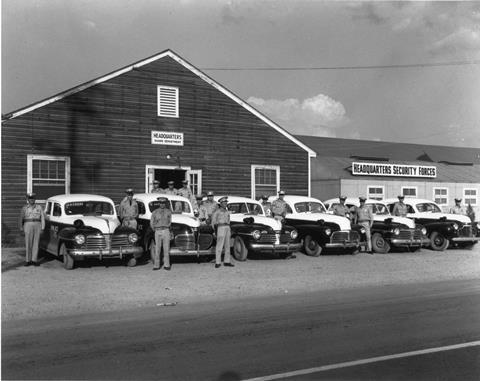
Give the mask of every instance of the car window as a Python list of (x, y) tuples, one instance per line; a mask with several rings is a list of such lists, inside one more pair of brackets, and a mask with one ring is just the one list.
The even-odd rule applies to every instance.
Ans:
[(53, 216), (61, 216), (62, 212), (61, 214), (61, 208), (60, 204), (56, 203), (55, 202), (53, 209)]
[(243, 203), (229, 203), (228, 205), (228, 209), (232, 214), (247, 213), (246, 205)]
[(46, 208), (45, 209), (45, 213), (46, 215), (50, 215), (52, 206), (52, 202), (47, 202)]
[(418, 203), (420, 204), (416, 204), (416, 206), (419, 212), (425, 212), (440, 213), (441, 211), (438, 206), (432, 203)]
[(247, 203), (248, 211), (249, 214), (254, 215), (262, 215), (264, 214), (261, 205), (254, 203)]
[(379, 215), (388, 215), (390, 214), (387, 208), (384, 204), (376, 203), (375, 205), (374, 203), (373, 213)]
[(411, 205), (407, 205), (407, 212), (410, 213), (415, 213), (415, 211)]
[(295, 204), (295, 209), (297, 213), (309, 212), (318, 213), (324, 213), (325, 211), (323, 205), (317, 202), (300, 202)]
[(290, 205), (286, 204), (286, 209), (287, 213), (291, 213), (289, 214), (293, 213), (292, 208), (291, 209)]
[[(330, 204), (328, 203), (324, 203), (326, 209), (329, 210), (330, 210)], [(332, 203), (332, 207), (333, 209), (333, 205)]]
[[(114, 208), (110, 203), (101, 201), (79, 201), (77, 202), (70, 202), (65, 205), (65, 211), (66, 215), (114, 215)], [(54, 209), (54, 216), (55, 214), (55, 208), (57, 204), (55, 204)]]
[[(171, 202), (167, 203), (166, 208), (172, 210), (172, 213), (191, 213), (191, 209), (189, 203), (185, 201), (170, 200), (170, 201)], [(152, 212), (159, 208), (160, 202), (156, 200), (149, 203), (149, 208), (151, 213)]]
[(145, 214), (146, 212), (145, 206), (143, 202), (136, 200), (138, 206), (139, 214)]

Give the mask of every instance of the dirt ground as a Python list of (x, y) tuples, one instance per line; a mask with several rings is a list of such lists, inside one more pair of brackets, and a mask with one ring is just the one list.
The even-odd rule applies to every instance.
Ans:
[(258, 296), (297, 294), (313, 291), (336, 289), (346, 289), (367, 286), (430, 282), (459, 279), (480, 279), (480, 244), (470, 250), (450, 249), (444, 252), (436, 252), (426, 249), (415, 253), (399, 252), (383, 255), (362, 253), (355, 255), (325, 255), (316, 258), (297, 253), (297, 259), (285, 260), (266, 256), (236, 263), (234, 268), (221, 267), (217, 269), (208, 261), (197, 263), (196, 258), (173, 258), (172, 271), (152, 271), (152, 265), (148, 263), (130, 268), (115, 260), (101, 262), (91, 260), (70, 271), (65, 270), (59, 260), (51, 257), (42, 258), (41, 267), (23, 267), (24, 248), (2, 248), (2, 320), (68, 315), (99, 311), (111, 311), (149, 306), (164, 308), (163, 303), (200, 303), (214, 300), (247, 298)]

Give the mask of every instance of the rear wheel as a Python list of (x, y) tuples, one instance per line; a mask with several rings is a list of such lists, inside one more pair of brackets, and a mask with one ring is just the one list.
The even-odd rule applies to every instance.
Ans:
[(434, 231), (430, 236), (430, 240), (431, 248), (434, 250), (439, 251), (443, 251), (447, 249), (449, 244), (449, 241), (440, 233), (436, 231)]
[(242, 238), (241, 238), (237, 236), (234, 240), (233, 247), (233, 254), (234, 258), (238, 261), (244, 261), (246, 260), (248, 255), (248, 251)]
[(306, 235), (304, 241), (304, 248), (305, 252), (307, 255), (316, 257), (320, 255), (322, 251), (322, 247), (312, 236), (308, 235)]
[(65, 269), (70, 270), (74, 268), (74, 260), (73, 256), (69, 255), (67, 251), (66, 247), (64, 243), (62, 243), (60, 248), (59, 255), (63, 257), (63, 264)]
[(371, 238), (372, 244), (372, 249), (377, 253), (385, 254), (389, 252), (390, 250), (390, 246), (388, 242), (386, 241), (380, 233), (374, 233)]

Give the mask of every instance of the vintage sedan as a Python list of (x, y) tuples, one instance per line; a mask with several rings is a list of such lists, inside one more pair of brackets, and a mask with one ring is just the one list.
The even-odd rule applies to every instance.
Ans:
[(62, 257), (65, 269), (73, 269), (75, 262), (90, 257), (102, 259), (111, 258), (119, 258), (127, 260), (127, 266), (136, 266), (137, 258), (142, 255), (143, 249), (138, 243), (138, 232), (134, 229), (122, 227), (117, 216), (114, 203), (111, 199), (103, 196), (87, 194), (66, 194), (50, 197), (46, 202), (45, 210), (46, 220), (46, 225), (40, 239), (40, 249), (56, 256)]
[(158, 197), (164, 197), (168, 199), (167, 207), (172, 211), (170, 255), (187, 256), (198, 256), (215, 255), (215, 242), (213, 234), (213, 229), (209, 226), (201, 225), (197, 218), (195, 218), (193, 209), (190, 200), (181, 196), (152, 193), (144, 193), (142, 194), (135, 194), (134, 198), (138, 204), (139, 208), (139, 216), (137, 220), (141, 244), (150, 257), (153, 258), (155, 248), (154, 233), (150, 226), (150, 222), (153, 211), (159, 207)]
[[(398, 247), (407, 248), (411, 251), (415, 251), (423, 247), (430, 245), (430, 240), (426, 235), (427, 231), (425, 227), (416, 224), (411, 219), (404, 217), (392, 216), (386, 204), (381, 201), (373, 199), (367, 199), (365, 203), (371, 208), (374, 217), (374, 221), (371, 230), (372, 250), (378, 253), (386, 253), (390, 251), (391, 247)], [(352, 212), (353, 217), (355, 209), (360, 205), (359, 199), (349, 197), (345, 200), (345, 204)], [(334, 207), (339, 204), (339, 198), (323, 201), (329, 213), (333, 213)]]
[[(417, 223), (425, 226), (430, 241), (430, 245), (433, 250), (442, 251), (450, 246), (448, 245), (466, 248), (470, 248), (478, 242), (478, 227), (476, 223), (472, 223), (469, 217), (457, 214), (443, 213), (439, 205), (432, 201), (424, 199), (412, 198), (405, 198), (404, 202), (407, 206), (408, 210), (407, 217), (412, 219)], [(384, 201), (392, 212), (394, 206), (398, 199), (388, 199)]]
[[(231, 241), (232, 253), (235, 259), (239, 261), (245, 261), (250, 253), (266, 253), (277, 254), (284, 258), (301, 249), (302, 245), (298, 236), (298, 233), (294, 227), (288, 225), (284, 225), (271, 217), (267, 217), (261, 203), (253, 199), (235, 196), (228, 196), (228, 209), (231, 213), (230, 217), (231, 233)], [(215, 196), (216, 201), (223, 196)]]
[[(312, 256), (319, 256), (325, 249), (340, 250), (352, 254), (358, 252), (365, 243), (361, 241), (361, 236), (358, 231), (352, 230), (350, 221), (347, 217), (335, 216), (327, 213), (325, 207), (321, 201), (311, 197), (291, 195), (287, 195), (283, 197), (287, 205), (286, 223), (296, 228), (303, 242), (303, 247), (306, 254)], [(273, 202), (277, 197), (271, 196), (268, 201)]]

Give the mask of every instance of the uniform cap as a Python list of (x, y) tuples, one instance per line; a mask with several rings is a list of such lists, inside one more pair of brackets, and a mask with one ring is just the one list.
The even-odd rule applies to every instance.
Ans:
[(157, 200), (161, 203), (167, 203), (168, 201), (169, 200), (165, 197), (158, 197)]
[(210, 190), (207, 194), (207, 196), (214, 196), (214, 193), (211, 191)]
[(403, 195), (398, 195), (398, 197), (397, 195), (398, 199), (403, 199), (406, 197)]
[(263, 195), (261, 196), (262, 200), (268, 200), (268, 196), (267, 195)]
[(228, 197), (224, 196), (225, 197), (221, 197), (218, 201), (219, 203), (224, 202), (228, 202)]
[(174, 181), (168, 181), (168, 183), (166, 184), (170, 185), (174, 185)]
[(285, 195), (285, 192), (282, 190), (281, 190), (277, 193), (280, 195)]
[(360, 199), (358, 200), (362, 201), (366, 201), (366, 198), (362, 196), (358, 198)]
[(125, 191), (125, 193), (129, 194), (133, 194), (134, 192), (135, 191), (131, 188), (127, 188)]
[(342, 200), (346, 200), (347, 197), (345, 196), (340, 196), (339, 199)]
[(36, 198), (36, 194), (31, 192), (29, 193), (27, 193), (26, 196), (27, 199), (32, 199)]
[(460, 202), (463, 200), (460, 198), (455, 198), (455, 202)]
[(160, 182), (158, 180), (154, 180), (153, 183), (154, 184), (159, 184)]

